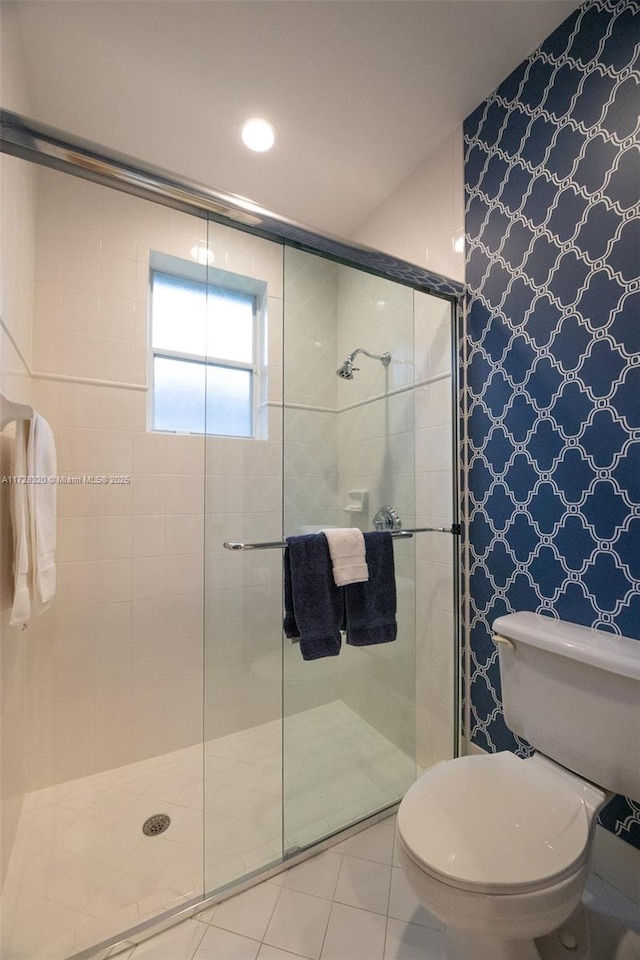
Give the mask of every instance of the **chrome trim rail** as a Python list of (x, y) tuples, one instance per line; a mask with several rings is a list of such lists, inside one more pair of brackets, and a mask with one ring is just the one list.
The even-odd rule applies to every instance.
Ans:
[[(260, 549), (283, 549), (287, 547), (287, 540), (266, 542), (248, 543), (233, 541), (224, 541), (223, 548), (232, 551), (238, 551)], [(398, 530), (399, 531), (390, 531), (392, 539), (411, 539), (415, 534), (429, 532), (446, 533), (455, 535), (459, 535), (460, 531), (459, 526), (455, 524), (450, 527), (429, 527)]]
[(287, 245), (296, 247), (395, 281), (454, 302), (460, 301), (464, 293), (464, 284), (372, 248), (334, 236), (319, 233), (312, 228), (281, 216), (243, 197), (210, 188), (198, 182), (180, 179), (171, 172), (7, 110), (0, 109), (0, 151), (173, 207), (206, 219), (212, 219)]

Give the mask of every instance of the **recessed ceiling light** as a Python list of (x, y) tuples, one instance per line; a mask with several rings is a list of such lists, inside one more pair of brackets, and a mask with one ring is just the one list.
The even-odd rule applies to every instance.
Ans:
[(248, 148), (256, 152), (265, 152), (272, 148), (276, 137), (276, 132), (274, 126), (268, 121), (262, 118), (252, 117), (243, 122), (241, 129), (241, 136), (244, 143)]

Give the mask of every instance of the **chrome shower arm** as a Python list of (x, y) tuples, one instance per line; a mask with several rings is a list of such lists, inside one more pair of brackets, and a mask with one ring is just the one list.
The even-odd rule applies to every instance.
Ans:
[(385, 368), (388, 367), (391, 361), (391, 353), (386, 352), (381, 355), (374, 354), (363, 348), (358, 348), (348, 355), (346, 359), (336, 371), (337, 375), (341, 378), (347, 380), (352, 380), (354, 372), (360, 370), (353, 365), (355, 357), (361, 353), (372, 359), (380, 361)]
[(359, 353), (363, 353), (366, 356), (372, 359), (379, 360), (386, 368), (391, 361), (391, 355), (388, 351), (380, 355), (374, 354), (363, 348), (358, 348), (350, 354), (352, 361)]

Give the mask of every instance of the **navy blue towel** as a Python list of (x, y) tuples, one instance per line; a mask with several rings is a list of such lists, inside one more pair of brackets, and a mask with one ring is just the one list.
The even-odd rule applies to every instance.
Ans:
[(365, 582), (350, 584), (345, 587), (345, 598), (347, 643), (354, 645), (367, 645), (395, 641), (397, 634), (396, 609), (397, 605), (392, 534), (387, 531), (364, 533), (367, 566), (369, 570), (369, 580)]
[(291, 639), (299, 637), (302, 656), (306, 660), (338, 655), (341, 647), (341, 631), (344, 617), (344, 588), (338, 588), (335, 584), (327, 540), (323, 533), (310, 535), (288, 537), (284, 557), (284, 634)]

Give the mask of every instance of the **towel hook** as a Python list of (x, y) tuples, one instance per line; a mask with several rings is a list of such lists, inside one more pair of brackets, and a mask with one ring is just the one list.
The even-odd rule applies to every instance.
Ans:
[(3, 430), (9, 423), (20, 420), (31, 420), (34, 416), (34, 410), (32, 406), (25, 404), (12, 401), (7, 396), (0, 392), (0, 430)]

